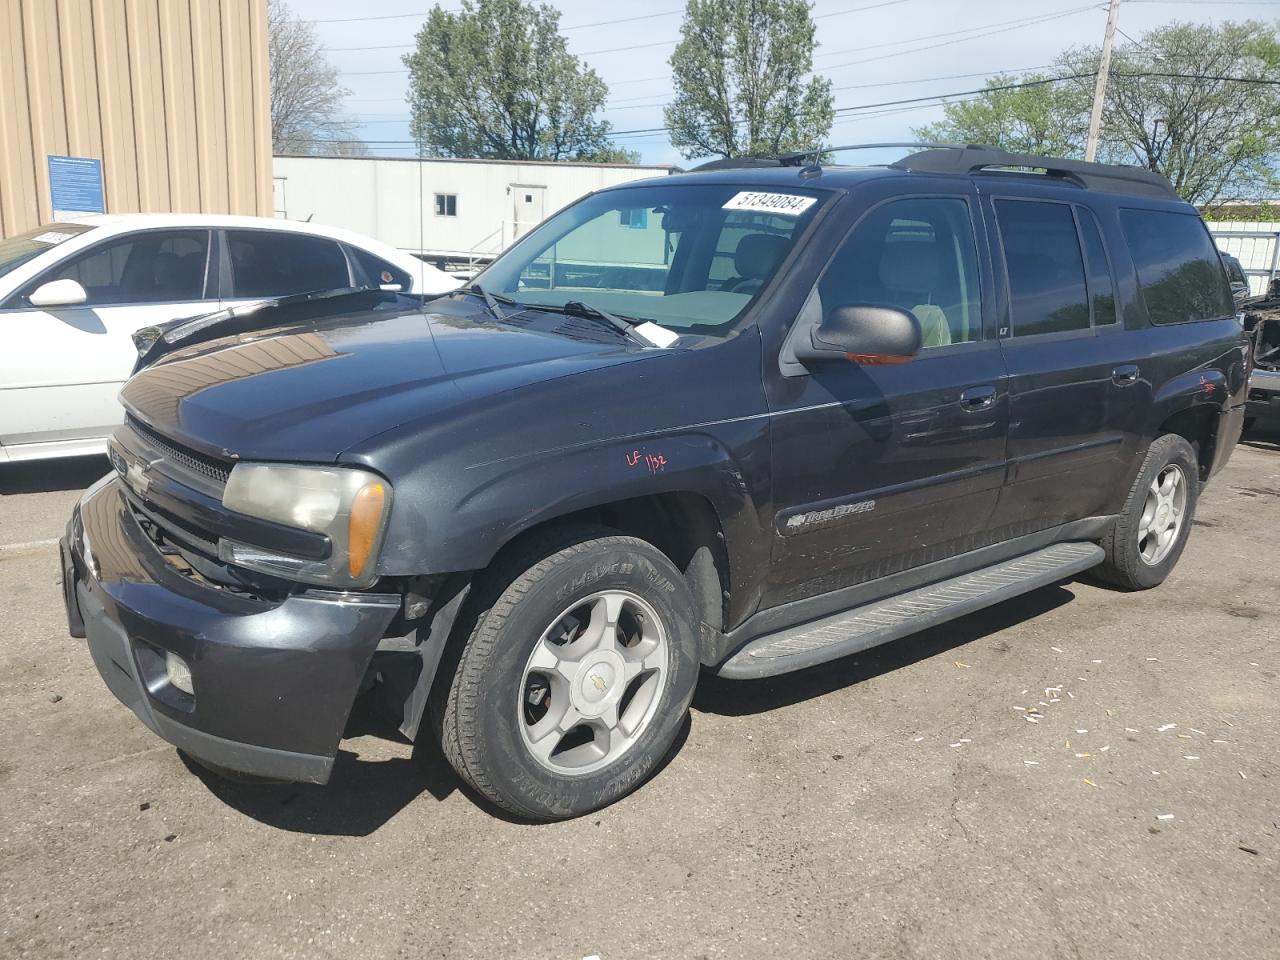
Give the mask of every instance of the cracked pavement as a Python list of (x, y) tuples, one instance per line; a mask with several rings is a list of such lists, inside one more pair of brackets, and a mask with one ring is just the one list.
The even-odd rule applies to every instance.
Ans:
[(947, 958), (1251, 958), (1274, 955), (1280, 936), (1280, 546), (1280, 434), (1251, 438), (1203, 496), (1190, 545), (1171, 579), (1156, 591), (1128, 595), (1074, 579), (854, 658), (777, 680), (739, 683), (703, 678), (680, 750), (655, 780), (621, 803), (575, 822), (538, 826), (508, 822), (475, 803), (434, 750), (400, 742), (363, 707), (355, 712), (329, 787), (231, 785), (190, 767), (109, 695), (81, 642), (66, 636), (54, 545), (78, 491), (107, 469), (99, 459), (0, 470), (0, 956), (34, 958), (169, 955), (179, 943), (186, 958), (636, 958), (790, 957)]

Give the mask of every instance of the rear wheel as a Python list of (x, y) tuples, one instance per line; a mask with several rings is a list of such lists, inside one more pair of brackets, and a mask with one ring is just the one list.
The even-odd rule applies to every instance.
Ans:
[(580, 815), (613, 802), (645, 782), (669, 751), (685, 718), (698, 672), (696, 618), (692, 596), (679, 571), (660, 551), (644, 541), (596, 530), (577, 530), (536, 542), (492, 572), (477, 598), (473, 628), (458, 655), (457, 666), (437, 708), (443, 750), (459, 774), (482, 795), (510, 812), (532, 819), (557, 819)]
[(1167, 433), (1153, 442), (1131, 489), (1120, 517), (1101, 543), (1108, 556), (1096, 571), (1104, 580), (1128, 589), (1145, 589), (1156, 586), (1166, 579), (1180, 557), (1191, 528), (1199, 489), (1199, 469), (1195, 449), (1181, 436)]

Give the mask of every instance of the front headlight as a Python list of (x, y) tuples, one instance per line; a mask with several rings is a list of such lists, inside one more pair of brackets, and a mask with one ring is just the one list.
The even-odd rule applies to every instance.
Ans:
[(376, 474), (360, 469), (261, 463), (238, 463), (232, 470), (223, 493), (222, 504), (231, 511), (328, 536), (333, 550), (326, 560), (314, 560), (270, 552), (262, 547), (225, 538), (219, 542), (219, 556), (223, 561), (277, 576), (339, 587), (364, 586), (373, 582), (376, 560), (390, 511), (392, 491), (389, 482)]

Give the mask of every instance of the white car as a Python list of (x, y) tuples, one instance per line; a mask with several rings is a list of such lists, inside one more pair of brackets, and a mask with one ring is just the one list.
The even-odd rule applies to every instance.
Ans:
[(131, 334), (142, 327), (280, 296), (353, 286), (375, 286), (423, 295), (443, 294), (461, 285), (461, 280), (386, 244), (347, 231), (282, 220), (193, 214), (98, 215), (49, 225), (0, 241), (0, 463), (103, 452), (108, 436), (123, 417), (117, 396), (137, 357)]

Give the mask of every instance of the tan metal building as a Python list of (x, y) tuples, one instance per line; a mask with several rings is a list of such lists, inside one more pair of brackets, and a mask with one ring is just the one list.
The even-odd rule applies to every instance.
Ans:
[(197, 212), (272, 215), (266, 0), (0, 0), (0, 238), (21, 232), (53, 219), (49, 156), (100, 159), (104, 212)]

